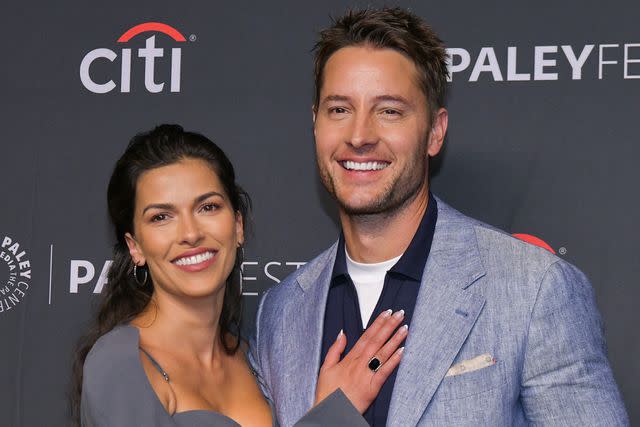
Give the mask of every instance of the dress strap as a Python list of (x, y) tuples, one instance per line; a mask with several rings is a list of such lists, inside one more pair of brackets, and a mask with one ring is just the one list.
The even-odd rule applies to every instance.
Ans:
[(154, 366), (161, 374), (165, 380), (165, 381), (170, 382), (170, 379), (168, 375), (163, 369), (160, 365), (144, 348), (140, 347), (139, 348), (147, 357)]

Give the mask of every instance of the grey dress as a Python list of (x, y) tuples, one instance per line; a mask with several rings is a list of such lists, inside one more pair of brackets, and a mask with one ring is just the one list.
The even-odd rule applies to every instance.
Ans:
[[(81, 425), (85, 427), (125, 427), (129, 426), (144, 427), (181, 427), (194, 426), (239, 427), (238, 423), (222, 414), (206, 410), (195, 410), (177, 413), (172, 416), (168, 414), (150, 384), (140, 360), (139, 351), (139, 333), (136, 327), (122, 324), (103, 336), (96, 342), (86, 358), (83, 371), (83, 381), (81, 403)], [(337, 426), (369, 426), (342, 392), (338, 390), (314, 408), (294, 425), (298, 427)], [(278, 425), (274, 415), (274, 426)]]

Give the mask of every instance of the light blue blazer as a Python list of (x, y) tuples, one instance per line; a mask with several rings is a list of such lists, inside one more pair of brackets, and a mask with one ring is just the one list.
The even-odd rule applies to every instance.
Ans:
[[(463, 215), (438, 199), (438, 216), (435, 232), (392, 396), (387, 425), (395, 427), (438, 425), (449, 426), (502, 426), (541, 425), (564, 426), (624, 426), (630, 424), (607, 358), (601, 323), (590, 282), (578, 269), (548, 252)], [(290, 426), (312, 406), (319, 368), (325, 306), (337, 248), (336, 244), (266, 293), (259, 306), (251, 359), (260, 374), (264, 393), (272, 400), (281, 425)], [(492, 363), (481, 363), (489, 355)]]

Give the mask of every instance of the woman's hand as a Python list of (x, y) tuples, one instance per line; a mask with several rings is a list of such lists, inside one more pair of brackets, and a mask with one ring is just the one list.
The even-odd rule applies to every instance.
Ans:
[[(347, 338), (342, 331), (328, 351), (320, 371), (316, 393), (315, 405), (339, 388), (360, 412), (364, 413), (376, 397), (385, 381), (399, 364), (404, 347), (397, 349), (406, 337), (409, 329), (406, 324), (395, 331), (404, 318), (404, 311), (400, 310), (393, 314), (391, 310), (387, 310), (379, 315), (372, 325), (366, 330), (348, 354), (340, 362), (340, 357), (346, 346)], [(376, 371), (372, 370), (369, 365), (374, 356), (382, 363)]]

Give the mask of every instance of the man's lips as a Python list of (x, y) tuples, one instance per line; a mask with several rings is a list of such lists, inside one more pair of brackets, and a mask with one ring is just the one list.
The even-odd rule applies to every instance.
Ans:
[(344, 169), (351, 171), (361, 171), (365, 172), (374, 171), (379, 171), (384, 169), (389, 166), (390, 162), (379, 160), (342, 160), (338, 162)]

